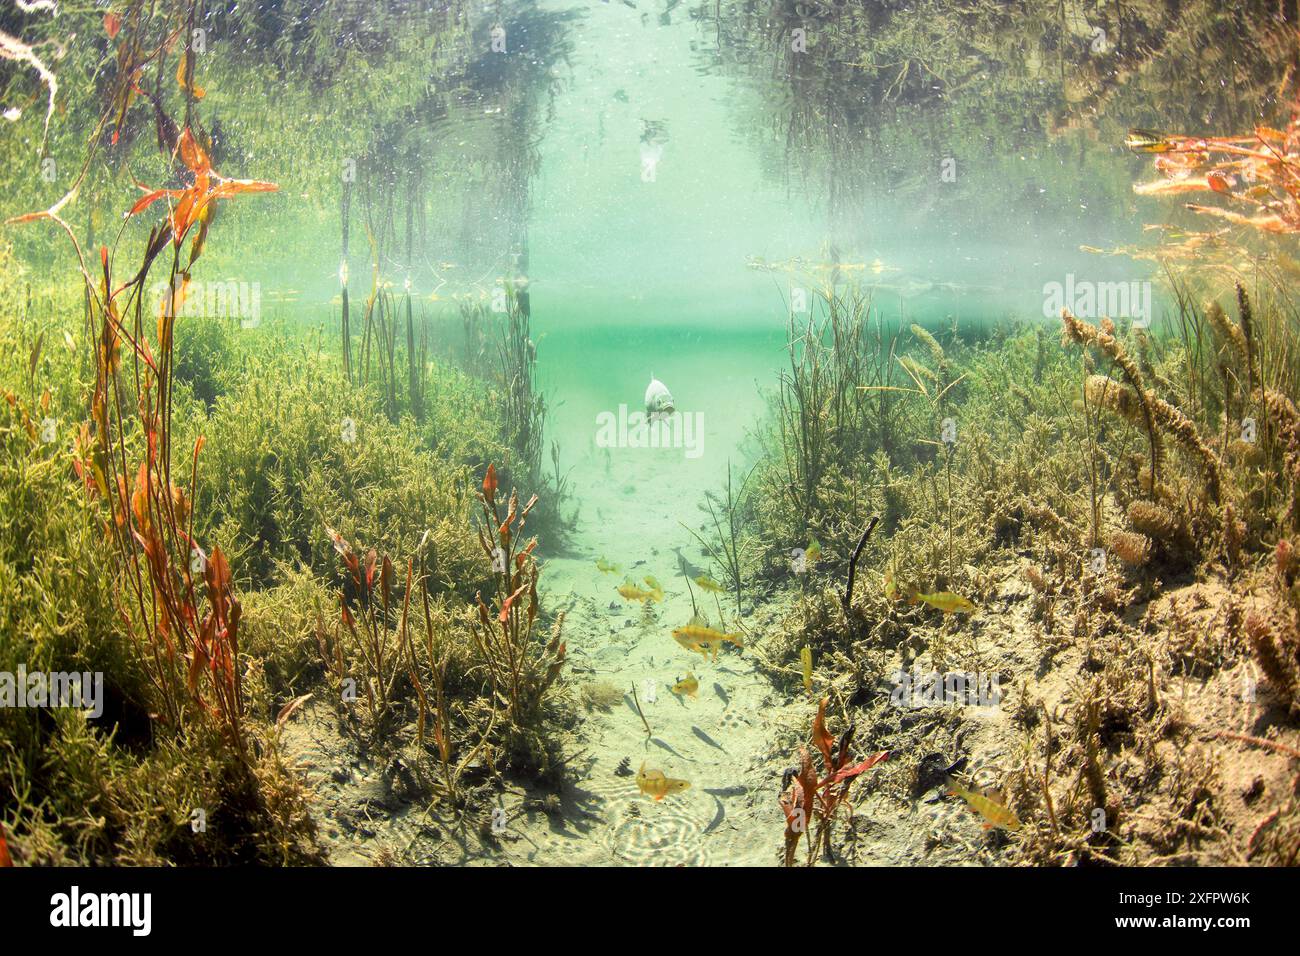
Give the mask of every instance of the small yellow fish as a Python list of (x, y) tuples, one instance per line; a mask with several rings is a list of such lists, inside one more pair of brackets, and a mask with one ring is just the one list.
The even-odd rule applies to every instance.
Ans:
[(640, 791), (656, 801), (660, 801), (668, 794), (688, 789), (691, 785), (688, 781), (667, 777), (662, 770), (647, 770), (644, 761), (637, 773), (637, 784)]
[(800, 652), (800, 657), (802, 668), (804, 688), (807, 693), (811, 694), (813, 689), (812, 680), (812, 654), (810, 646), (804, 646)]
[(657, 579), (652, 575), (646, 575), (643, 579), (644, 582), (650, 589), (654, 601), (662, 602), (664, 595), (663, 589)]
[(1174, 150), (1174, 144), (1170, 142), (1168, 138), (1157, 132), (1137, 128), (1129, 130), (1125, 143), (1126, 147), (1135, 152), (1154, 153), (1168, 152)]
[(700, 653), (707, 658), (711, 649), (712, 654), (711, 660), (716, 660), (720, 646), (725, 642), (730, 642), (741, 648), (744, 646), (739, 635), (722, 633), (709, 627), (695, 624), (688, 624), (673, 631), (673, 638), (685, 649)]
[(1015, 813), (1005, 805), (979, 792), (962, 787), (954, 781), (949, 780), (950, 791), (953, 795), (961, 797), (971, 808), (985, 819), (984, 829), (998, 828), (1008, 831), (1016, 831), (1022, 826)]
[(807, 563), (810, 567), (820, 560), (822, 553), (821, 547), (818, 541), (814, 537), (804, 551), (804, 557)]
[(915, 604), (918, 600), (924, 602), (946, 614), (959, 613), (972, 613), (975, 609), (975, 605), (965, 598), (951, 592), (939, 592), (931, 594), (917, 593), (913, 594), (911, 603)]
[(898, 599), (900, 595), (892, 570), (886, 570), (884, 576), (884, 594), (886, 599), (890, 601), (894, 601)]
[(617, 589), (618, 593), (627, 600), (644, 602), (656, 600), (655, 592), (642, 589), (629, 580)]
[(680, 696), (684, 694), (694, 699), (696, 699), (699, 685), (698, 680), (692, 673), (685, 678), (678, 680), (671, 688), (671, 692), (676, 695)]
[(603, 556), (596, 561), (596, 566), (601, 573), (617, 573), (620, 569), (619, 565), (607, 561)]
[(725, 593), (725, 588), (717, 582), (707, 575), (701, 575), (695, 579), (695, 582), (702, 590), (713, 593)]

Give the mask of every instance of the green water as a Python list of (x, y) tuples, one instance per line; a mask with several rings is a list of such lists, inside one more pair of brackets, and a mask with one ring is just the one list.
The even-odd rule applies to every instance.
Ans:
[[(386, 399), (369, 422), (428, 470), (444, 436), (420, 431), (427, 424), (408, 383), (432, 371), (476, 408), (488, 403), (486, 434), (503, 416), (513, 384), (532, 374), (522, 400), (544, 402), (539, 474), (515, 461), (510, 478), (546, 496), (540, 588), (548, 628), (561, 614), (570, 689), (613, 686), (612, 706), (587, 709), (564, 729), (570, 759), (562, 794), (544, 793), (545, 779), (517, 781), (527, 800), (555, 797), (556, 819), (537, 819), (532, 804), (513, 802), (520, 837), (506, 848), (477, 845), (476, 862), (773, 863), (781, 770), (807, 710), (791, 660), (763, 661), (761, 647), (707, 661), (673, 640), (673, 629), (704, 620), (783, 639), (795, 632), (824, 637), (825, 621), (803, 620), (803, 633), (767, 601), (806, 602), (838, 586), (863, 516), (857, 498), (878, 487), (882, 513), (904, 478), (928, 485), (911, 515), (918, 528), (937, 520), (935, 397), (947, 375), (982, 375), (981, 387), (1000, 376), (988, 357), (1051, 344), (1058, 334), (1062, 305), (1091, 323), (1111, 314), (1174, 334), (1178, 308), (1150, 251), (1207, 223), (1178, 201), (1133, 192), (1154, 173), (1151, 156), (1124, 148), (1133, 126), (1178, 129), (1198, 136), (1250, 129), (1284, 111), (1276, 93), (1288, 65), (1280, 56), (1218, 57), (1220, 34), (1229, 32), (1247, 48), (1273, 34), (1267, 5), (838, 3), (833, 0), (504, 0), (429, 4), (262, 0), (189, 11), (213, 52), (198, 51), (197, 74), (209, 90), (200, 100), (148, 64), (132, 64), (99, 8), (68, 11), (64, 22), (23, 9), (0, 12), (0, 30), (56, 52), (63, 82), (49, 137), (42, 123), (45, 85), (6, 45), (0, 78), (3, 217), (64, 209), (66, 233), (51, 218), (5, 230), (0, 292), (15, 308), (1, 331), (10, 351), (6, 383), (31, 405), (50, 387), (53, 409), (79, 425), (95, 380), (81, 269), (98, 290), (100, 248), (120, 285), (196, 168), (182, 169), (173, 140), (184, 122), (224, 178), (277, 184), (223, 196), (193, 278), (258, 288), (265, 325), (224, 307), (187, 318), (176, 334), (190, 343), (205, 320), (221, 321), (233, 367), (209, 371), (207, 406), (187, 404), (186, 438), (196, 438), (221, 409), (215, 381), (244, 414), (265, 412), (261, 381), (249, 400), (242, 370), (268, 368), (272, 390), (304, 369), (338, 385), (337, 396), (293, 383), (313, 419), (302, 475), (277, 472), (282, 447), (274, 426), (262, 446), (243, 449), (249, 488), (271, 472), (265, 502), (204, 473), (218, 505), (256, 513), (241, 528), (278, 535), (281, 526), (311, 524), (304, 543), (285, 534), (285, 566), (309, 579), (317, 611), (340, 569), (320, 525), (339, 519), (320, 489), (336, 490), (353, 510), (342, 518), (379, 535), (406, 503), (380, 496), (409, 478), (378, 469), (369, 447), (335, 448), (333, 418), (363, 385)], [(772, 401), (799, 348), (791, 340), (824, 315), (817, 293), (870, 298), (867, 329), (883, 335), (875, 360), (895, 383), (916, 382), (898, 439), (908, 476), (874, 472), (876, 449), (853, 444), (852, 504), (821, 502), (843, 513), (764, 515), (789, 541), (750, 540), (753, 592), (704, 594), (696, 586), (704, 572), (724, 579), (718, 504), (770, 451)], [(894, 827), (870, 849), (871, 864), (927, 859), (928, 817), (877, 806)], [(458, 494), (480, 487), (487, 457), (464, 452), (433, 491), (410, 483), (449, 512), (430, 518), (468, 534)], [(817, 586), (785, 572), (782, 553), (813, 527), (838, 551)], [(644, 758), (690, 780), (689, 790), (665, 804), (648, 803), (626, 771)], [(1159, 388), (1178, 401), (1219, 373), (1176, 349)], [(1090, 460), (1094, 539), (1100, 498), (1113, 497), (1114, 523), (1128, 500), (1114, 494), (1127, 444), (1108, 449), (1108, 493)], [(656, 379), (674, 399), (656, 447), (638, 421)], [(945, 502), (949, 553), (934, 562), (991, 599), (986, 568), (952, 568), (951, 472)], [(811, 510), (786, 474), (768, 480), (768, 512)], [(1076, 380), (1058, 389), (1051, 441), (1076, 432)], [(1209, 294), (1233, 296), (1232, 284), (1259, 264), (1243, 252), (1206, 280)], [(1016, 489), (1022, 498), (1081, 497), (1075, 459), (1059, 461), (1058, 489)], [(925, 385), (905, 378), (890, 336), (936, 365)], [(296, 598), (259, 579), (248, 605), (268, 618)], [(840, 693), (844, 655), (818, 644), (818, 679)], [(1072, 292), (1138, 283), (1120, 312)], [(316, 672), (272, 660), (278, 706), (305, 691), (280, 672)], [(280, 513), (310, 470), (310, 516)], [(952, 365), (913, 323), (969, 348)], [(349, 863), (369, 859), (367, 840), (330, 836)], [(626, 586), (664, 582), (663, 596), (651, 605), (619, 593)], [(936, 648), (950, 652), (959, 624), (932, 618)], [(981, 455), (1022, 454), (1004, 433), (977, 447)], [(1028, 524), (1023, 503), (994, 502), (1007, 526)], [(150, 42), (160, 51), (179, 27), (158, 13)], [(697, 701), (668, 689), (697, 673), (703, 692)], [(1027, 323), (1053, 333), (1004, 342), (1003, 333)], [(425, 839), (408, 819), (390, 821), (411, 846)], [(297, 757), (321, 743), (304, 734), (285, 745)], [(366, 486), (350, 469), (373, 468), (391, 479)], [(153, 335), (153, 302), (138, 315), (142, 341)], [(164, 201), (122, 216), (146, 189)], [(390, 334), (394, 359), (386, 373), (379, 337)], [(409, 355), (405, 336), (428, 347), (427, 362)], [(1117, 440), (1108, 422), (1088, 441)], [(142, 69), (148, 88), (122, 87)]]

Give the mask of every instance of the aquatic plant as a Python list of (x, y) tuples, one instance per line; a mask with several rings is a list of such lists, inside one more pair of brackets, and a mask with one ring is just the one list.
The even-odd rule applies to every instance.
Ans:
[(518, 477), (527, 479), (530, 487), (540, 490), (542, 481), (542, 456), (545, 414), (545, 401), (534, 385), (536, 358), (536, 348), (530, 336), (530, 301), (525, 280), (505, 280), (506, 314), (498, 345), (498, 379), (502, 387), (502, 440), (513, 451), (518, 467), (526, 470)]
[(855, 736), (852, 724), (836, 740), (825, 727), (826, 698), (822, 698), (812, 728), (812, 741), (821, 756), (821, 772), (817, 772), (807, 748), (801, 746), (799, 767), (786, 770), (779, 802), (786, 819), (784, 866), (793, 866), (800, 841), (807, 837), (807, 866), (813, 866), (823, 853), (833, 858), (831, 839), (832, 827), (841, 806), (853, 813), (848, 793), (857, 777), (889, 757), (889, 751), (877, 752), (854, 764), (849, 749)]
[(203, 538), (221, 543), (241, 579), (257, 586), (275, 585), (302, 565), (325, 577), (337, 567), (333, 549), (321, 526), (332, 526), (349, 541), (361, 541), (391, 555), (411, 555), (427, 530), (436, 542), (441, 562), (440, 587), (451, 587), (468, 599), (483, 579), (476, 559), (477, 546), (466, 525), (472, 469), (502, 449), (491, 437), (495, 427), (484, 392), (455, 371), (441, 366), (431, 370), (428, 394), (433, 400), (423, 426), (409, 417), (391, 424), (375, 388), (349, 387), (338, 365), (312, 349), (265, 331), (252, 343), (240, 344), (241, 375), (225, 377), (224, 390), (205, 420), (180, 422), (186, 437), (200, 429), (207, 437), (207, 474), (223, 476), (221, 482), (199, 479), (195, 528)]
[(1300, 715), (1300, 595), (1296, 588), (1297, 577), (1300, 572), (1300, 559), (1290, 538), (1281, 538), (1274, 549), (1272, 570), (1268, 576), (1266, 602), (1247, 613), (1244, 622), (1244, 633), (1252, 655), (1292, 716)]
[(895, 413), (884, 396), (876, 409), (865, 408), (857, 391), (868, 386), (887, 387), (894, 344), (892, 339), (886, 344), (879, 324), (870, 332), (871, 305), (868, 293), (854, 285), (841, 292), (826, 284), (817, 290), (807, 320), (797, 321), (792, 310), (788, 325), (787, 352), (791, 368), (781, 374), (775, 398), (776, 437), (780, 444), (779, 471), (774, 475), (799, 522), (795, 532), (802, 540), (813, 527), (813, 519), (822, 504), (822, 482), (837, 465), (875, 439), (876, 447), (896, 448)]
[(1127, 143), (1135, 152), (1156, 154), (1155, 167), (1163, 178), (1133, 186), (1138, 195), (1165, 195), (1205, 192), (1229, 202), (1229, 208), (1186, 202), (1186, 208), (1198, 213), (1270, 233), (1296, 233), (1300, 228), (1300, 102), (1296, 99), (1285, 131), (1259, 125), (1251, 134), (1233, 137), (1199, 137), (1131, 129)]
[(753, 471), (748, 472), (738, 485), (734, 485), (731, 464), (728, 460), (725, 501), (718, 500), (710, 493), (706, 494), (704, 504), (700, 507), (709, 515), (713, 528), (713, 537), (707, 538), (683, 524), (704, 550), (723, 570), (726, 580), (735, 598), (737, 614), (743, 613), (741, 604), (743, 592), (745, 557), (749, 542), (745, 538), (743, 529), (747, 519), (745, 490)]
[(395, 684), (403, 669), (402, 652), (405, 648), (398, 638), (405, 636), (405, 613), (409, 600), (409, 590), (403, 601), (403, 628), (398, 630), (394, 600), (395, 572), (390, 556), (384, 555), (381, 561), (373, 548), (361, 558), (338, 532), (326, 527), (326, 531), (345, 568), (351, 591), (339, 591), (340, 629), (347, 637), (347, 652), (337, 630), (332, 649), (322, 644), (322, 657), (341, 683), (351, 678), (341, 676), (350, 673), (350, 658), (358, 660), (366, 691), (364, 698), (372, 734), (380, 734), (387, 716)]
[[(460, 781), (465, 772), (490, 745), (500, 709), (495, 695), (489, 700), (489, 717), (477, 730), (477, 740), (457, 761), (453, 756), (452, 698), (448, 686), (448, 677), (453, 648), (453, 628), (446, 608), (440, 603), (435, 606), (430, 595), (423, 551), (421, 557), (421, 573), (418, 580), (422, 613), (424, 662), (419, 661), (416, 643), (408, 630), (409, 599), (414, 588), (415, 563), (411, 561), (408, 565), (401, 629), (409, 667), (409, 674), (418, 699), (417, 745), (423, 745), (429, 722), (430, 703), (433, 708), (432, 740), (434, 744), (439, 778), (437, 788), (444, 798), (455, 804), (462, 800)], [(434, 691), (431, 703), (420, 676), (422, 663)]]
[(540, 634), (536, 537), (524, 541), (523, 530), (528, 515), (539, 500), (534, 494), (520, 509), (517, 493), (512, 490), (504, 517), (497, 498), (498, 482), (494, 465), (488, 465), (479, 496), (478, 537), (484, 558), (491, 570), (494, 593), (485, 601), (481, 592), (476, 597), (477, 618), (471, 630), (493, 691), (504, 702), (507, 731), (516, 743), (536, 734), (536, 725), (545, 697), (559, 676), (566, 658), (566, 644), (562, 639), (563, 613), (556, 616), (548, 638)]
[[(101, 248), (102, 284), (96, 289), (73, 239), (99, 326), (95, 386), (91, 404), (94, 444), (85, 448), (78, 469), (88, 491), (109, 504), (111, 536), (126, 567), (136, 625), (142, 632), (147, 668), (166, 720), (179, 727), (187, 696), (198, 712), (215, 714), (238, 752), (247, 755), (242, 726), (241, 670), (236, 666), (240, 605), (232, 590), (230, 567), (219, 547), (206, 556), (193, 536), (192, 504), (203, 437), (196, 440), (190, 461), (189, 494), (172, 477), (171, 382), (174, 350), (173, 329), (190, 283), (189, 271), (204, 247), (214, 200), (247, 191), (258, 192), (276, 188), (271, 184), (223, 179), (215, 173), (189, 127), (179, 137), (176, 151), (194, 180), (186, 189), (151, 190), (133, 206), (127, 217), (138, 215), (160, 198), (176, 199), (165, 228), (152, 229), (141, 266), (132, 279), (114, 290), (108, 248)], [(173, 251), (170, 275), (160, 308), (154, 347), (145, 339), (143, 318), (144, 292), (152, 265), (170, 244)], [(124, 344), (130, 357), (137, 419), (133, 422), (123, 407), (120, 374)], [(181, 246), (196, 222), (200, 226), (190, 246), (188, 264), (181, 269)], [(195, 587), (198, 578), (206, 585), (206, 607)], [(138, 441), (144, 441), (144, 456), (134, 464)], [(211, 696), (206, 700), (199, 685), (206, 676)], [(58, 218), (47, 211), (32, 218)]]

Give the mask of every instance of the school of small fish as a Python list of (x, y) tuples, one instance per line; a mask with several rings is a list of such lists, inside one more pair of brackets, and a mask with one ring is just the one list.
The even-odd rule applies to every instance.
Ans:
[[(722, 644), (730, 643), (743, 650), (744, 644), (740, 635), (714, 629), (698, 612), (689, 623), (673, 629), (672, 636), (679, 646), (690, 653), (698, 653), (708, 661), (716, 661)], [(1012, 809), (987, 793), (966, 787), (947, 775), (946, 784), (949, 794), (960, 798), (984, 820), (983, 828), (1015, 832), (1022, 824)], [(913, 586), (900, 589), (891, 568), (884, 574), (884, 591), (886, 598), (892, 601), (905, 597), (908, 605), (923, 603), (947, 615), (973, 613), (977, 608), (970, 600), (956, 593), (945, 591), (925, 593)], [(636, 776), (638, 790), (658, 803), (668, 795), (690, 789), (690, 781), (670, 777), (662, 770), (650, 768), (643, 762)], [(627, 601), (662, 602), (664, 593), (661, 583), (652, 575), (644, 575), (644, 589), (629, 578), (616, 590)], [(698, 699), (699, 681), (693, 672), (677, 680), (670, 686), (671, 693), (678, 698)], [(813, 693), (812, 648), (805, 645), (799, 650), (804, 692)], [(704, 591), (711, 593), (725, 593), (725, 588), (705, 573), (694, 578), (694, 583)], [(810, 567), (821, 557), (821, 546), (814, 538), (802, 553)], [(601, 573), (618, 572), (620, 567), (602, 557), (595, 564)]]

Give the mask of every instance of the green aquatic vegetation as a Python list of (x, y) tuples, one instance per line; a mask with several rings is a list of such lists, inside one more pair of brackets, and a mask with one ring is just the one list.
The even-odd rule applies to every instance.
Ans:
[(798, 537), (806, 538), (821, 504), (822, 485), (828, 473), (875, 438), (879, 447), (892, 448), (896, 445), (894, 411), (885, 399), (876, 409), (865, 409), (856, 390), (871, 384), (883, 386), (891, 373), (889, 359), (894, 351), (894, 339), (887, 340), (878, 317), (873, 321), (869, 296), (855, 285), (842, 291), (826, 285), (817, 290), (806, 320), (797, 320), (793, 311), (789, 320), (787, 350), (790, 370), (782, 372), (774, 399), (775, 437), (781, 455), (772, 457), (783, 469), (766, 479), (778, 482), (796, 517)]
[(735, 598), (737, 615), (742, 613), (745, 568), (752, 545), (745, 530), (748, 519), (750, 502), (746, 492), (752, 470), (737, 484), (733, 484), (732, 463), (728, 462), (724, 501), (709, 493), (700, 509), (708, 514), (713, 530), (712, 536), (706, 537), (683, 525), (712, 559), (723, 569), (725, 578)]
[[(89, 426), (74, 435), (72, 408), (60, 413), (54, 442), (23, 424), (31, 418), (15, 395), (0, 406), (0, 469), (5, 496), (0, 542), (0, 666), (7, 670), (88, 671), (105, 674), (102, 716), (89, 720), (79, 709), (4, 709), (2, 788), (11, 799), (8, 821), (15, 853), (25, 863), (291, 863), (314, 859), (313, 825), (267, 731), (248, 707), (241, 682), (219, 661), (239, 634), (239, 611), (219, 549), (197, 560), (187, 551), (184, 564), (164, 550), (171, 535), (188, 540), (183, 524), (191, 496), (172, 483), (165, 503), (151, 488), (160, 474), (147, 458), (112, 491), (106, 478), (110, 459), (97, 450)], [(127, 528), (144, 549), (144, 566), (103, 551), (104, 542)], [(126, 418), (101, 416), (114, 424), (114, 456), (135, 456), (142, 442)], [(100, 349), (100, 374), (120, 369), (120, 354)], [(213, 829), (201, 832), (190, 827), (197, 809), (212, 818)], [(149, 602), (132, 605), (132, 567)], [(74, 365), (62, 359), (60, 392), (68, 392)], [(191, 628), (189, 656), (182, 658), (183, 625)], [(167, 368), (163, 355), (148, 370)], [(168, 422), (161, 410), (147, 421)]]
[(227, 323), (219, 320), (201, 320), (190, 324), (185, 334), (176, 340), (174, 372), (175, 382), (186, 384), (194, 397), (211, 410), (218, 398), (226, 392), (228, 386), (225, 378), (236, 355), (232, 342), (232, 332)]
[(519, 483), (526, 479), (529, 487), (540, 491), (543, 483), (542, 466), (543, 443), (546, 408), (544, 399), (534, 384), (536, 361), (536, 347), (530, 336), (530, 302), (526, 282), (509, 279), (505, 280), (506, 314), (500, 333), (496, 379), (501, 389), (502, 407), (502, 440), (513, 453), (513, 461), (520, 470), (514, 481)]
[[(347, 387), (342, 376), (309, 351), (297, 357), (270, 344), (266, 351), (244, 355), (244, 372), (218, 400), (207, 420), (189, 425), (209, 436), (210, 474), (223, 476), (221, 483), (200, 481), (197, 493), (201, 535), (222, 542), (241, 575), (258, 584), (273, 584), (298, 564), (324, 573), (331, 567), (330, 546), (319, 531), (327, 524), (352, 540), (364, 540), (393, 554), (410, 554), (427, 530), (438, 540), (443, 587), (459, 586), (468, 595), (479, 577), (472, 571), (474, 543), (465, 528), (471, 467), (494, 447), (474, 437), (493, 426), (454, 380), (437, 375), (430, 395), (448, 397), (448, 409), (433, 414), (424, 428), (442, 427), (436, 436), (408, 418), (392, 425), (373, 391)], [(436, 437), (439, 442), (431, 452), (421, 446)]]

